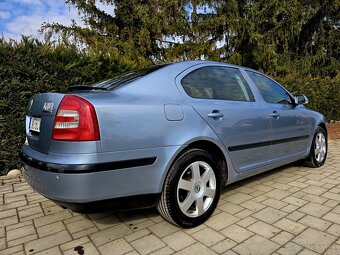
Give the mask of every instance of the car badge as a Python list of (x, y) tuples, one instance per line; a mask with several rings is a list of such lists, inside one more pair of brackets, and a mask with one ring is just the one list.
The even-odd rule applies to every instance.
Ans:
[(53, 110), (54, 103), (52, 102), (45, 102), (43, 108), (43, 112), (50, 112), (50, 114)]

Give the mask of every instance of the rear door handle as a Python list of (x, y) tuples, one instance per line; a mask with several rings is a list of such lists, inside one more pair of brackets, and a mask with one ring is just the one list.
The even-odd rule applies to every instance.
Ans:
[(273, 111), (270, 115), (272, 117), (276, 119), (278, 119), (280, 116), (278, 112), (277, 111)]
[(218, 110), (213, 110), (212, 112), (208, 114), (209, 119), (210, 118), (216, 119), (220, 119), (225, 115)]

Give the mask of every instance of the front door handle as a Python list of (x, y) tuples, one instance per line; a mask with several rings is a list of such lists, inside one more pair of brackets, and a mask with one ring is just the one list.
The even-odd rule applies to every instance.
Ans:
[(280, 116), (278, 112), (277, 111), (273, 111), (270, 115), (272, 117), (276, 119), (278, 119)]
[(208, 114), (209, 119), (210, 118), (216, 119), (220, 119), (225, 115), (218, 110), (213, 110), (212, 112)]

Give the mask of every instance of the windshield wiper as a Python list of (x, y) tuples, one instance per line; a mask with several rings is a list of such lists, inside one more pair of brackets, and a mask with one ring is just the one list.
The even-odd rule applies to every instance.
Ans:
[(83, 90), (103, 90), (107, 91), (108, 89), (104, 87), (98, 87), (90, 85), (73, 85), (68, 87), (68, 91)]

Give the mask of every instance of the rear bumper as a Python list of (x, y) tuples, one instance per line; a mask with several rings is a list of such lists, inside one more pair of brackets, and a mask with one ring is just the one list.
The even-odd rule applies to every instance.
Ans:
[(20, 158), (23, 163), (37, 169), (49, 172), (62, 173), (78, 174), (83, 173), (91, 173), (104, 171), (111, 170), (116, 170), (120, 169), (137, 167), (146, 166), (154, 164), (157, 158), (155, 157), (151, 157), (135, 159), (125, 160), (110, 162), (100, 163), (78, 164), (68, 164), (52, 163), (40, 161), (29, 156), (21, 152), (20, 154)]
[[(53, 162), (53, 155), (48, 155), (37, 152), (24, 144), (22, 151), (21, 157), (24, 167), (24, 176), (28, 183), (39, 193), (48, 198), (68, 207), (76, 206), (81, 208), (80, 204), (89, 204), (95, 207), (97, 202), (118, 198), (133, 197), (141, 195), (145, 195), (148, 197), (146, 205), (140, 205), (136, 204), (136, 207), (144, 207), (153, 205), (152, 198), (156, 198), (162, 189), (164, 179), (171, 159), (178, 147), (174, 146), (161, 148), (133, 151), (120, 152), (115, 153), (102, 155), (98, 154), (94, 155), (90, 154), (73, 154), (71, 158), (65, 154), (65, 161), (62, 160), (62, 155), (57, 155), (58, 162)], [(116, 160), (103, 162), (97, 159), (101, 159), (104, 157), (106, 159), (110, 158)], [(76, 164), (71, 164), (70, 160), (73, 156)], [(127, 209), (135, 207), (128, 203)], [(87, 162), (94, 158), (96, 162)]]
[(156, 203), (160, 196), (160, 194), (147, 194), (143, 195), (140, 195), (109, 199), (84, 203), (75, 203), (51, 200), (63, 207), (70, 209), (75, 212), (84, 213), (96, 213), (113, 210), (116, 211), (137, 209), (155, 207)]

